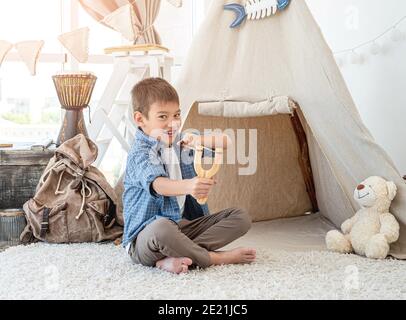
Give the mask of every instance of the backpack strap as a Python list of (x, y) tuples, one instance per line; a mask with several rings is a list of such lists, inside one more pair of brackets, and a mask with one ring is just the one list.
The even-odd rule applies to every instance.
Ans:
[(42, 220), (41, 225), (40, 236), (41, 238), (45, 238), (45, 236), (49, 228), (49, 217), (50, 209), (46, 207), (44, 207), (43, 212)]
[(46, 179), (48, 178), (48, 176), (52, 170), (54, 170), (63, 164), (64, 164), (64, 159), (60, 160), (57, 160), (59, 161), (54, 160), (55, 162), (51, 165), (48, 166), (42, 175), (40, 179), (40, 184), (44, 184)]

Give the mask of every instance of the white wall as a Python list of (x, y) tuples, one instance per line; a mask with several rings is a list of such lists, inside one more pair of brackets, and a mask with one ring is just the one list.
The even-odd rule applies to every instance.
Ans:
[(162, 39), (162, 43), (170, 49), (173, 56), (178, 57), (184, 57), (187, 53), (189, 47), (192, 41), (193, 36), (196, 32), (205, 16), (206, 6), (211, 0), (184, 0), (182, 7), (176, 8), (166, 1), (162, 1), (160, 12), (155, 23), (155, 26)]
[[(400, 42), (393, 42), (389, 34), (377, 42), (384, 46), (384, 51), (375, 57), (370, 52), (370, 45), (356, 51), (364, 55), (365, 61), (360, 65), (353, 65), (347, 60), (340, 68), (356, 103), (362, 118), (374, 137), (388, 153), (394, 161), (402, 175), (406, 173), (406, 55), (406, 40), (404, 39)], [(377, 36), (406, 15), (406, 1), (398, 0), (306, 0), (326, 39), (333, 51), (338, 51), (356, 46)], [(398, 28), (406, 34), (406, 19)], [(345, 54), (339, 56), (345, 59), (349, 56)]]

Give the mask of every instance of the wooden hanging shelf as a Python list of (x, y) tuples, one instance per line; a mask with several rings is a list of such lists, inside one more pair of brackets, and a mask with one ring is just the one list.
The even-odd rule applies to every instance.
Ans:
[(165, 47), (159, 45), (151, 44), (141, 44), (137, 45), (121, 46), (105, 48), (104, 50), (105, 54), (123, 53), (136, 52), (144, 52), (148, 53), (150, 51), (158, 51), (169, 52), (169, 49)]

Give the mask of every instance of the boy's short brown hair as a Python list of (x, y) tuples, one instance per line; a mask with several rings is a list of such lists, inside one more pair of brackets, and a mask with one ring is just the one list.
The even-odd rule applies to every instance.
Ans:
[(175, 102), (179, 104), (179, 97), (174, 87), (169, 83), (165, 80), (161, 78), (148, 78), (141, 81), (134, 86), (131, 92), (132, 100), (133, 112), (141, 112), (144, 116), (148, 117), (150, 107), (153, 103), (160, 102)]

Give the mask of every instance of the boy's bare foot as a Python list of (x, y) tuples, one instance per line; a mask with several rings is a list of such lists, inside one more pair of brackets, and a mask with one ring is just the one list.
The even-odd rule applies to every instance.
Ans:
[(184, 273), (188, 272), (188, 267), (192, 264), (192, 260), (189, 258), (178, 258), (168, 257), (163, 259), (156, 262), (156, 267), (163, 270), (177, 274)]
[(247, 248), (237, 248), (229, 251), (217, 252), (209, 252), (210, 257), (213, 265), (232, 264), (246, 263), (250, 263), (254, 261), (256, 257), (256, 253), (255, 249)]

